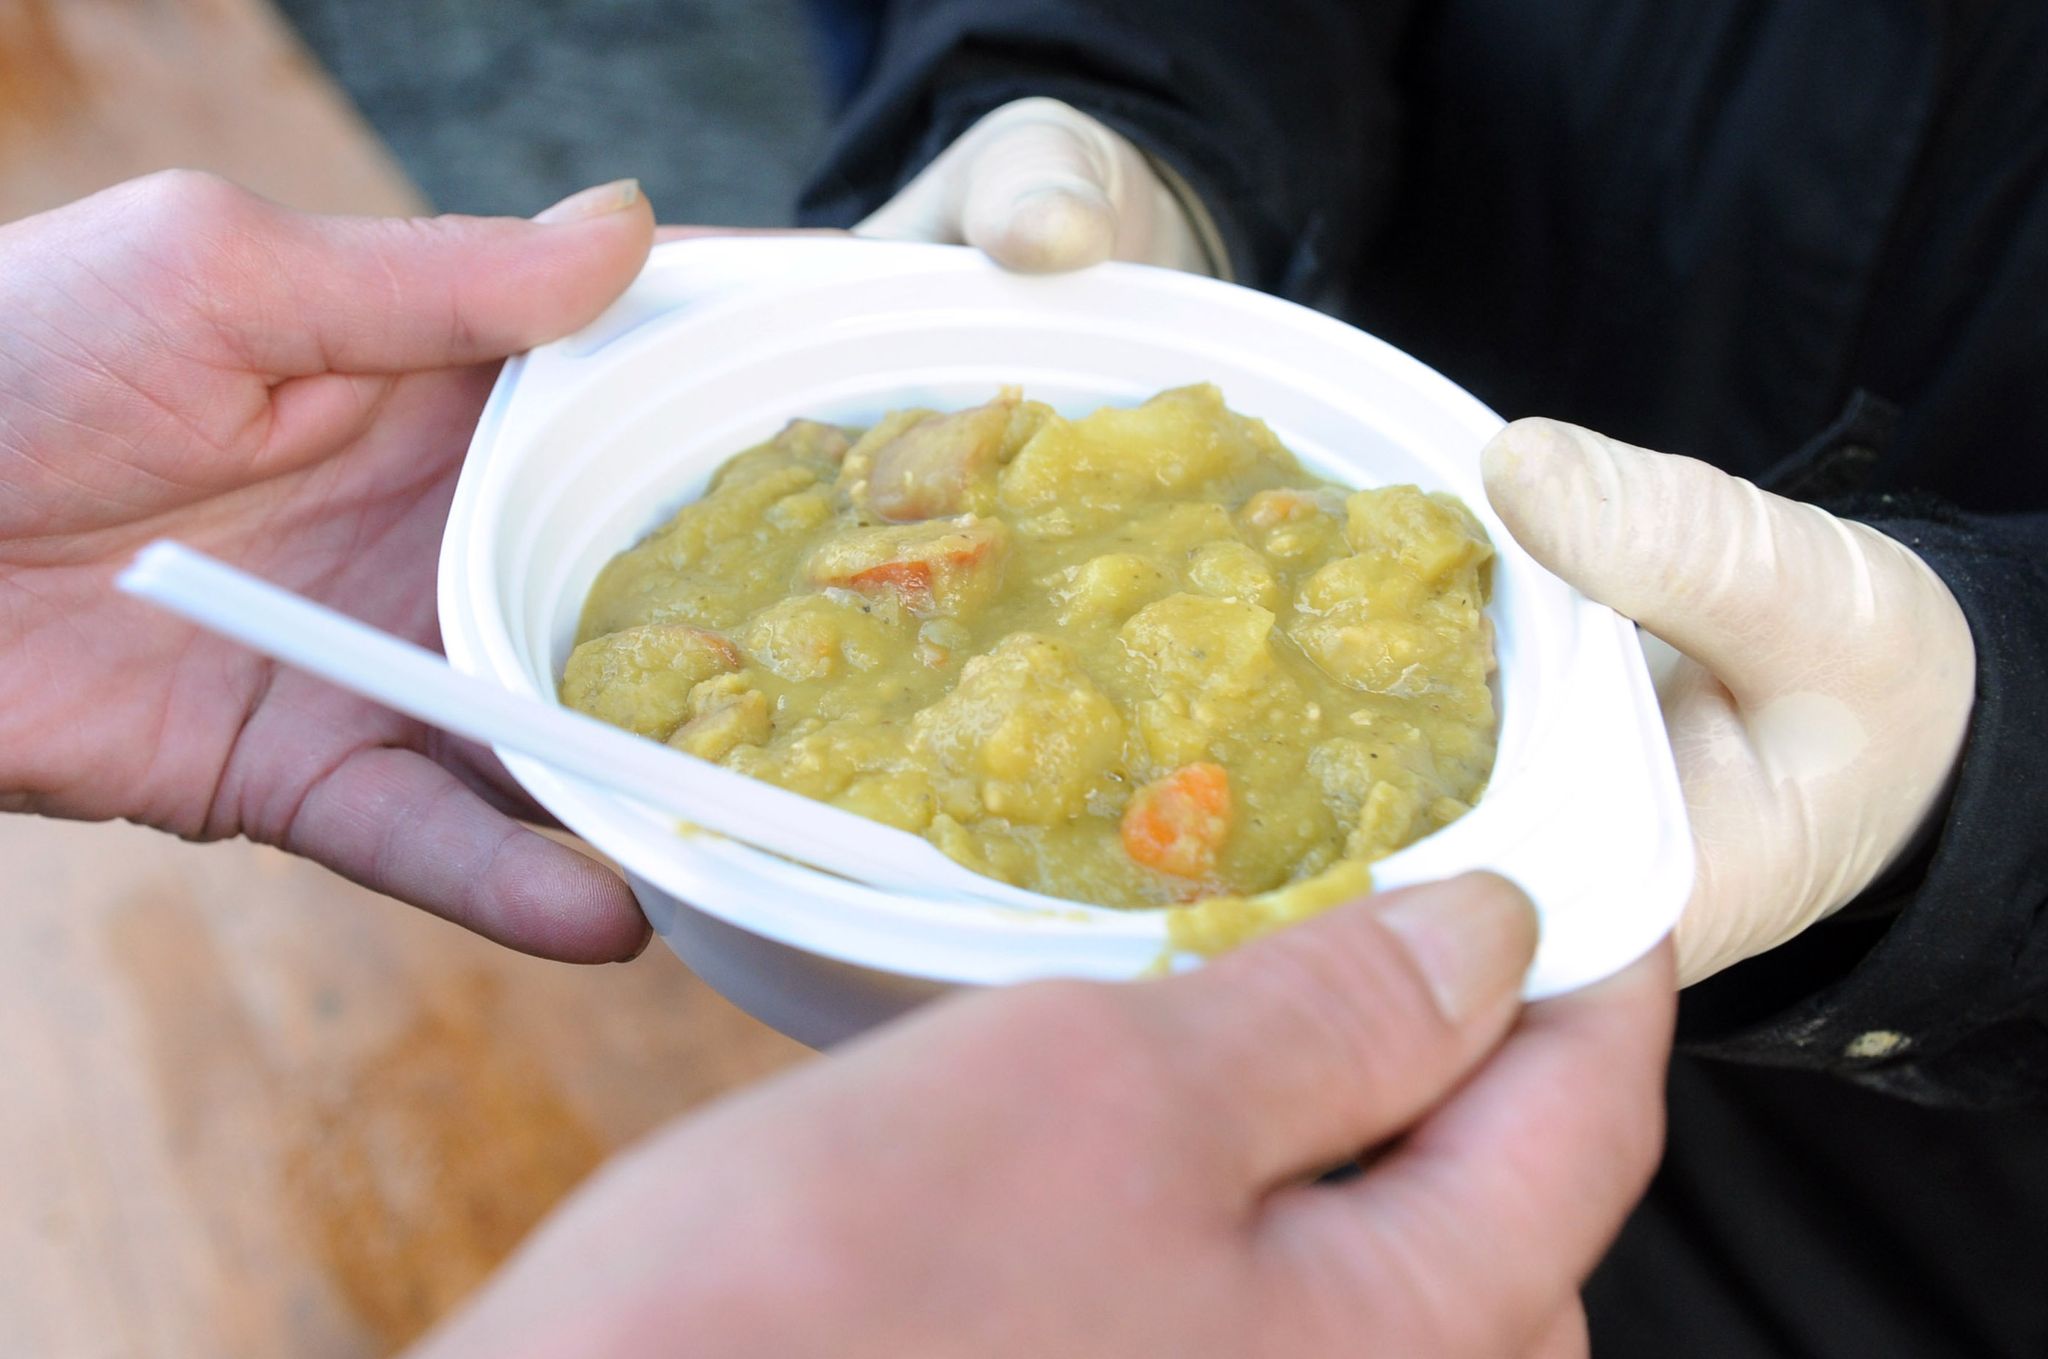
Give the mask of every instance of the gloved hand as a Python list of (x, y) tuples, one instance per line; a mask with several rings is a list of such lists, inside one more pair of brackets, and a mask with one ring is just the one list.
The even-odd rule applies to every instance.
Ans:
[(1529, 418), (1509, 425), (1484, 451), (1488, 497), (1513, 535), (1535, 558), (1586, 595), (1617, 609), (1682, 655), (1651, 656), (1698, 850), (1698, 883), (1676, 933), (1680, 984), (1689, 984), (1790, 939), (1848, 902), (1908, 851), (1947, 789), (1974, 701), (1975, 653), (1967, 621), (1940, 578), (1908, 548), (1868, 527), (1768, 493), (1699, 461), (1638, 449), (1564, 423)]
[[(1658, 1155), (1673, 1003), (1667, 949), (1592, 989), (1522, 1009), (1515, 996), (1536, 939), (1529, 903), (1501, 880), (1477, 876), (1393, 892), (1325, 915), (1187, 974), (1126, 985), (1060, 982), (970, 994), (935, 1004), (857, 1044), (678, 1123), (596, 1175), (414, 1359), (584, 1359), (1013, 1356), (1304, 1359), (1361, 1353), (1453, 1359), (1563, 1359), (1588, 1353), (1577, 1289), (1644, 1186)], [(1382, 1151), (1361, 1174), (1330, 1184), (1311, 1177), (1371, 1146)]]
[(1059, 101), (1041, 97), (1013, 101), (982, 118), (879, 210), (854, 227), (855, 234), (877, 238), (971, 244), (1008, 268), (1028, 272), (1070, 271), (1107, 259), (1146, 263), (1213, 275), (1226, 271), (1208, 243), (1214, 233), (1189, 215), (1201, 212), (1191, 194), (1177, 194), (1141, 150), (1096, 120)]

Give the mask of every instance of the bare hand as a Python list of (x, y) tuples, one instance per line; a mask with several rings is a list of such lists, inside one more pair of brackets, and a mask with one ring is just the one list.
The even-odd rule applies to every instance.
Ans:
[[(652, 1359), (656, 1356), (1017, 1356), (1313, 1359), (1341, 1355), (1559, 1359), (1586, 1350), (1576, 1290), (1642, 1189), (1657, 1157), (1672, 997), (1666, 951), (1597, 988), (1521, 1012), (1515, 997), (1536, 938), (1526, 900), (1498, 879), (1476, 876), (1386, 895), (1258, 942), (1195, 973), (1135, 986), (1047, 983), (943, 1003), (851, 1049), (673, 1127), (607, 1168), (548, 1223), (473, 1307), (425, 1345), (418, 1359)], [(1319, 1171), (1376, 1151), (1365, 1173), (1340, 1183), (1314, 1183)]]
[(626, 957), (644, 942), (646, 928), (623, 882), (594, 863), (520, 825), (507, 813), (531, 810), (491, 757), (111, 594), (110, 578), (141, 543), (172, 535), (405, 637), (436, 646), (435, 559), (453, 483), (499, 358), (572, 331), (598, 314), (638, 272), (654, 231), (649, 209), (631, 184), (592, 189), (535, 222), (450, 218), (417, 221), (321, 218), (291, 213), (208, 176), (171, 172), (0, 229), (0, 760), (0, 808), (87, 819), (128, 818), (200, 840), (242, 835), (289, 849), (521, 949), (579, 961)]

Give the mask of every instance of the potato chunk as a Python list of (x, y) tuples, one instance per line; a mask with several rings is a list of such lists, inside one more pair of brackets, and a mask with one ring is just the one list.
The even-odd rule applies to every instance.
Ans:
[(866, 504), (878, 516), (896, 522), (918, 521), (989, 509), (992, 503), (995, 477), (1018, 397), (1013, 389), (987, 404), (946, 415), (933, 415), (913, 424), (874, 449), (866, 487)]
[(1070, 647), (1042, 636), (1019, 632), (1003, 639), (992, 651), (965, 664), (958, 687), (912, 719), (911, 748), (932, 771), (941, 809), (961, 819), (994, 816), (1033, 825), (1053, 825), (1084, 814), (1091, 791), (1121, 764), (1124, 728), (1116, 709), (1088, 677)]
[(1187, 572), (1189, 584), (1197, 592), (1218, 598), (1253, 604), (1270, 611), (1278, 607), (1280, 600), (1279, 584), (1270, 565), (1257, 551), (1240, 542), (1225, 540), (1203, 543), (1191, 553)]
[(887, 662), (897, 631), (892, 621), (863, 610), (851, 597), (811, 594), (792, 597), (764, 609), (749, 622), (742, 634), (749, 655), (757, 665), (785, 681), (796, 683), (826, 679), (851, 671), (864, 672)]
[(1102, 407), (1081, 420), (1048, 422), (1021, 448), (1000, 476), (1001, 503), (1018, 510), (1043, 511), (1055, 506), (1087, 518), (1112, 518), (1128, 514), (1131, 506), (1183, 494), (1259, 472), (1278, 474), (1296, 471), (1295, 461), (1262, 422), (1229, 412), (1215, 386), (1203, 384), (1166, 391), (1135, 408)]
[(1346, 537), (1354, 551), (1364, 555), (1391, 553), (1429, 586), (1441, 585), (1456, 571), (1481, 565), (1492, 557), (1492, 549), (1483, 529), (1471, 512), (1454, 498), (1441, 493), (1426, 494), (1410, 484), (1354, 493), (1346, 500)]
[(626, 629), (587, 641), (573, 651), (566, 665), (560, 691), (564, 705), (652, 739), (666, 740), (687, 717), (690, 692), (701, 680), (738, 669), (742, 659), (736, 646), (716, 632), (681, 624), (657, 623)]
[(1103, 620), (1118, 622), (1171, 589), (1171, 581), (1147, 556), (1136, 553), (1108, 553), (1090, 559), (1064, 572), (1064, 581), (1052, 593), (1061, 606), (1059, 618), (1064, 625)]
[(1120, 634), (1128, 653), (1142, 662), (1154, 684), (1162, 689), (1182, 693), (1240, 696), (1255, 694), (1273, 676), (1276, 666), (1269, 640), (1275, 620), (1273, 612), (1253, 604), (1180, 593), (1146, 606), (1125, 623)]
[(1375, 724), (1366, 739), (1338, 738), (1321, 743), (1310, 752), (1307, 770), (1320, 787), (1327, 805), (1339, 824), (1351, 827), (1345, 846), (1346, 857), (1372, 862), (1460, 816), (1469, 806), (1449, 792), (1454, 788), (1470, 788), (1478, 773), (1456, 758), (1443, 759), (1430, 736), (1412, 724), (1388, 721)]
[(909, 525), (852, 529), (824, 542), (811, 554), (804, 569), (810, 584), (896, 598), (907, 611), (918, 616), (957, 615), (975, 606), (996, 588), (1008, 533), (1002, 522), (970, 515)]
[(850, 441), (845, 431), (837, 426), (803, 418), (797, 418), (789, 421), (769, 443), (776, 448), (792, 453), (805, 460), (836, 463), (842, 460), (850, 447)]
[[(671, 746), (710, 761), (722, 760), (740, 745), (760, 745), (770, 738), (774, 728), (767, 696), (754, 689), (740, 688), (714, 692), (711, 702), (691, 705), (703, 710), (686, 720), (667, 741)], [(719, 681), (713, 680), (698, 685), (692, 700), (702, 697)]]
[(1399, 698), (1420, 698), (1447, 691), (1450, 683), (1460, 678), (1434, 664), (1448, 651), (1430, 630), (1403, 616), (1377, 616), (1370, 600), (1363, 599), (1341, 606), (1328, 616), (1298, 620), (1291, 633), (1301, 647), (1332, 678), (1359, 689)]
[(1150, 760), (1171, 767), (1209, 759), (1232, 734), (1263, 725), (1286, 722), (1303, 707), (1299, 685), (1279, 665), (1270, 644), (1275, 615), (1252, 604), (1178, 593), (1145, 607), (1126, 622), (1119, 633), (1130, 668), (1127, 679), (1147, 695), (1132, 705), (1137, 730)]

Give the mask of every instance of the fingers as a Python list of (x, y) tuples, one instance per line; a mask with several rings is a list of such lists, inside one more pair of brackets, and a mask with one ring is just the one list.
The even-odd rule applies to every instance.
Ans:
[(1967, 628), (1940, 581), (1908, 550), (1874, 531), (1769, 493), (1700, 461), (1643, 450), (1563, 422), (1527, 418), (1510, 424), (1485, 448), (1483, 465), (1488, 497), (1515, 537), (1536, 559), (1589, 597), (1609, 605), (1707, 667), (1747, 705), (1805, 685), (1817, 655), (1878, 657), (1891, 673), (1900, 648), (1957, 642), (1968, 658)]
[(1187, 1107), (1202, 1112), (1197, 1131), (1221, 1151), (1237, 1181), (1256, 1191), (1326, 1169), (1405, 1127), (1458, 1083), (1497, 1041), (1517, 1013), (1519, 986), (1533, 955), (1538, 933), (1533, 909), (1519, 890), (1496, 876), (1477, 874), (1388, 893), (1246, 946), (1198, 971), (1169, 979), (1138, 991), (1167, 1040), (1161, 1045)]
[(1005, 105), (977, 123), (888, 203), (854, 228), (857, 234), (881, 238), (966, 243), (982, 249), (1003, 266), (1027, 273), (1076, 270), (1112, 257), (1207, 273), (1212, 264), (1185, 211), (1137, 147), (1098, 121), (1055, 99), (1031, 98)]
[(647, 940), (648, 928), (626, 884), (604, 867), (502, 815), (443, 768), (415, 752), (373, 747), (349, 757), (305, 796), (281, 847), (321, 862), (357, 882), (414, 904), (503, 944), (537, 955), (573, 962), (614, 962), (637, 955)]
[(1120, 163), (1106, 144), (1114, 135), (1059, 101), (1035, 99), (1010, 104), (981, 120), (882, 208), (855, 227), (855, 233), (872, 237), (975, 244), (1006, 267), (1032, 272), (1078, 269), (1111, 257), (1118, 230), (1115, 174)]
[(966, 166), (958, 213), (961, 237), (1006, 267), (1030, 273), (1076, 269), (1111, 258), (1119, 230), (1119, 159), (1108, 144), (1110, 133), (1062, 120), (1019, 119), (988, 139)]
[(433, 762), (451, 771), (463, 785), (477, 794), (490, 807), (517, 821), (559, 829), (561, 824), (517, 781), (490, 747), (436, 730), (426, 732), (424, 752)]
[(1757, 580), (1758, 573), (1775, 569), (1773, 497), (1702, 462), (1638, 449), (1562, 422), (1529, 418), (1512, 423), (1487, 445), (1482, 461), (1488, 497), (1517, 540), (1539, 561), (1591, 598), (1609, 605), (1710, 668), (1752, 657), (1771, 621), (1770, 610), (1758, 607), (1760, 585), (1767, 603), (1776, 599), (1777, 582)]
[(282, 375), (311, 371), (378, 372), (452, 366), (501, 358), (563, 336), (590, 322), (626, 288), (642, 267), (652, 241), (653, 215), (634, 181), (624, 181), (583, 191), (531, 220), (444, 217), (419, 221), (300, 217), (295, 235), (307, 282), (301, 286), (308, 345), (282, 345), (267, 368)]
[(1426, 1352), (1448, 1356), (1511, 1354), (1566, 1325), (1553, 1319), (1605, 1249), (1647, 1183), (1662, 1143), (1663, 1082), (1675, 1001), (1667, 945), (1616, 978), (1578, 993), (1530, 1007), (1502, 1049), (1459, 1092), (1361, 1177), (1339, 1185), (1293, 1189), (1272, 1199), (1264, 1225), (1278, 1287), (1296, 1293), (1291, 1305), (1339, 1325), (1373, 1318), (1382, 1335), (1433, 1338)]
[(275, 379), (323, 373), (390, 373), (495, 360), (567, 334), (596, 317), (638, 273), (652, 242), (653, 217), (636, 184), (624, 181), (587, 190), (529, 220), (450, 217), (418, 219), (325, 217), (294, 213), (211, 176), (177, 171), (136, 182), (98, 200), (92, 209), (152, 249), (164, 275), (152, 285), (203, 315), (231, 360)]

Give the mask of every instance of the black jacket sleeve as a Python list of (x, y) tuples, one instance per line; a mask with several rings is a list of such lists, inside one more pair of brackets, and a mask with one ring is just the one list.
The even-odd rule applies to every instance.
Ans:
[(1211, 0), (893, 0), (882, 8), (873, 56), (818, 175), (800, 200), (799, 218), (811, 225), (849, 225), (880, 205), (979, 117), (1012, 100), (1034, 95), (1057, 97), (1100, 119), (1176, 170), (1212, 213), (1239, 281), (1313, 304), (1334, 304), (1362, 242), (1383, 214), (1395, 169), (1394, 55), (1411, 0), (1276, 0), (1257, 6)]
[(1883, 497), (1836, 506), (1911, 547), (1944, 578), (1970, 622), (1977, 653), (1977, 698), (1949, 803), (1926, 846), (1858, 900), (1797, 939), (1691, 989), (1681, 1008), (1681, 1042), (1700, 1055), (1829, 1072), (1920, 1103), (1968, 1107), (2048, 1107), (2048, 759), (2048, 515), (1967, 516)]

